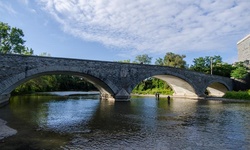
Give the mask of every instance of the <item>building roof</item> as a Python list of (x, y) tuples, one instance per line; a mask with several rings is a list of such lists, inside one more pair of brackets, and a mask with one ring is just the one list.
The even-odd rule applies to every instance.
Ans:
[(250, 34), (249, 34), (243, 38), (239, 41), (236, 43), (238, 44), (242, 42), (248, 38), (250, 38)]

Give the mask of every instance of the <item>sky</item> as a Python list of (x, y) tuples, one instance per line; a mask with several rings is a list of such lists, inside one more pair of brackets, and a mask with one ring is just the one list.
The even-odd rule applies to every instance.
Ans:
[(61, 57), (107, 61), (134, 60), (136, 56), (146, 54), (152, 58), (152, 65), (157, 58), (163, 58), (167, 52), (171, 52), (182, 55), (186, 55), (185, 59), (190, 66), (195, 58), (209, 56), (220, 55), (225, 63), (234, 63), (238, 60), (237, 42), (249, 34), (250, 34), (250, 0), (144, 0), (0, 0), (0, 21), (6, 23), (10, 26), (22, 29), (25, 35), (24, 38), (26, 46), (33, 49), (35, 56), (45, 52), (54, 57)]

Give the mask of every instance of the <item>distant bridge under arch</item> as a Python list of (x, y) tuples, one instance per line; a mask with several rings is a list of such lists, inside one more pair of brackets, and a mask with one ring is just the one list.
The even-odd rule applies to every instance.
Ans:
[(172, 88), (175, 96), (192, 97), (206, 97), (205, 91), (207, 90), (211, 96), (222, 96), (227, 91), (233, 90), (233, 81), (229, 78), (218, 76), (205, 74), (189, 70), (170, 67), (153, 65), (125, 63), (90, 60), (73, 59), (65, 58), (49, 57), (33, 56), (1, 54), (0, 57), (0, 104), (8, 101), (11, 92), (19, 85), (29, 80), (38, 76), (52, 74), (68, 74), (80, 76), (96, 86), (100, 91), (102, 99), (113, 99), (117, 101), (124, 101), (129, 100), (131, 92), (136, 86), (138, 84), (146, 78), (153, 77), (166, 81)]

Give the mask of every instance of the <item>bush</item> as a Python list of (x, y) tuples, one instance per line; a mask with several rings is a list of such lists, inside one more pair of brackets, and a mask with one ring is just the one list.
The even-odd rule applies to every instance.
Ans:
[(159, 93), (163, 95), (173, 95), (174, 92), (170, 89), (161, 89), (156, 88), (152, 89), (148, 89), (143, 91), (141, 90), (137, 90), (135, 89), (131, 92), (134, 94), (145, 94), (143, 95), (149, 94), (153, 94), (154, 96), (155, 93)]
[(227, 91), (223, 97), (223, 98), (238, 99), (243, 99), (250, 100), (250, 90), (246, 91)]

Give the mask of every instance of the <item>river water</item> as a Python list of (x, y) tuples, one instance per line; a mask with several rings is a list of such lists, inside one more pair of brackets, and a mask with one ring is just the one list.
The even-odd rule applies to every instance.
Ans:
[(16, 135), (0, 140), (0, 149), (74, 149), (123, 149), (127, 150), (134, 149), (156, 149), (160, 150), (195, 149), (220, 149), (245, 150), (250, 149), (250, 103), (234, 103), (215, 101), (197, 100), (174, 98), (169, 101), (165, 98), (161, 98), (157, 100), (153, 97), (132, 97), (131, 102), (121, 102), (105, 101), (99, 100), (99, 95), (95, 93), (77, 92), (58, 92), (57, 95), (37, 94), (11, 97), (10, 104), (0, 109), (0, 118), (8, 122), (8, 126), (18, 131)]

